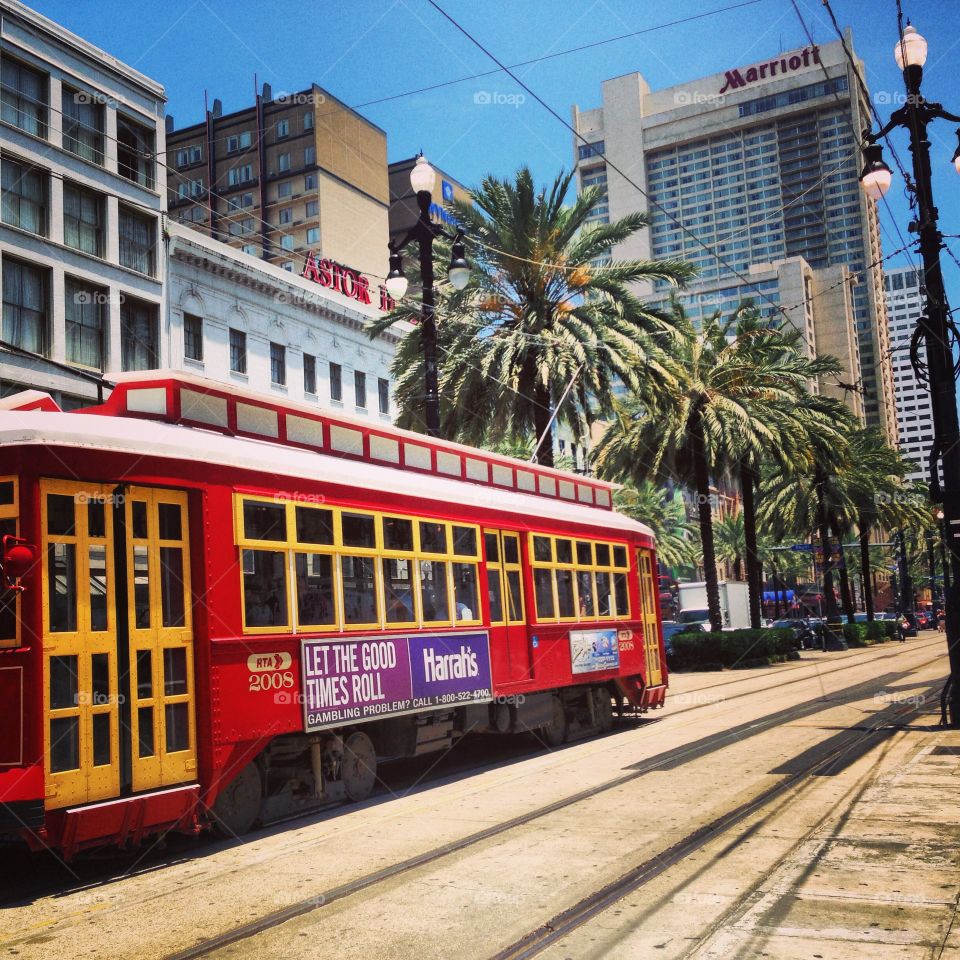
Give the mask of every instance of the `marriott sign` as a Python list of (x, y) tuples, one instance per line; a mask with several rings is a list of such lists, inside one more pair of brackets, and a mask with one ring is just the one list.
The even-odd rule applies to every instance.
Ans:
[(790, 73), (813, 64), (820, 64), (819, 48), (814, 45), (803, 49), (798, 53), (762, 63), (747, 68), (742, 74), (739, 68), (725, 72), (725, 83), (719, 92), (721, 94), (744, 87), (759, 80), (763, 80)]

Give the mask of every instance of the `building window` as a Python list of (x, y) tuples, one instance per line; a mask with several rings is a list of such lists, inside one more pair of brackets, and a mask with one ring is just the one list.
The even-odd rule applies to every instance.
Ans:
[(240, 149), (246, 149), (250, 147), (251, 143), (251, 133), (248, 131), (244, 131), (237, 135), (232, 135), (227, 138), (227, 153), (233, 153)]
[(320, 240), (320, 230), (316, 227), (312, 227), (307, 229), (307, 244), (318, 244)]
[(314, 165), (316, 161), (316, 151), (314, 146), (307, 146), (304, 151), (304, 165), (309, 166)]
[(108, 300), (107, 292), (68, 277), (65, 281), (65, 311), (66, 357), (68, 362), (99, 370), (103, 370), (103, 338), (105, 306)]
[(303, 354), (303, 361), (304, 393), (313, 395), (316, 395), (316, 359), (314, 355)]
[(289, 137), (289, 121), (286, 119), (282, 119), (277, 122), (276, 133), (278, 139)]
[(197, 145), (187, 147), (177, 150), (176, 159), (177, 167), (181, 168), (198, 163), (202, 160), (202, 154), (201, 147)]
[(305, 190), (315, 190), (317, 187), (317, 178), (316, 174), (308, 174), (304, 179), (304, 186)]
[(294, 272), (294, 265), (292, 261), (284, 261), (281, 265), (282, 269), (288, 272)]
[(342, 369), (340, 364), (330, 362), (329, 367), (330, 393), (330, 399), (333, 401), (342, 402)]
[(389, 402), (390, 404), (389, 393), (389, 381), (384, 378), (378, 378), (379, 413), (388, 415), (390, 411)]
[(228, 171), (228, 185), (233, 186), (250, 181), (253, 177), (251, 164), (244, 164), (238, 167), (232, 168)]
[(230, 368), (232, 372), (240, 374), (246, 374), (247, 368), (246, 335), (244, 332), (231, 328), (229, 332), (230, 364)]
[(280, 224), (288, 224), (292, 222), (293, 218), (293, 212), (292, 208), (288, 207), (280, 210), (278, 219)]
[(144, 187), (152, 189), (154, 184), (155, 131), (118, 114), (117, 119), (117, 155), (118, 171), (120, 175)]
[(38, 137), (47, 138), (47, 76), (13, 60), (5, 58), (0, 65), (0, 119)]
[(2, 335), (3, 339), (21, 349), (45, 355), (47, 351), (49, 334), (49, 310), (48, 275), (43, 271), (20, 261), (4, 258), (2, 271), (3, 289), (3, 314)]
[(102, 257), (104, 253), (103, 197), (95, 192), (65, 181), (63, 194), (64, 244), (97, 257)]
[(242, 252), (249, 255), (254, 256), (258, 256), (258, 248), (256, 244), (243, 244), (241, 248)]
[(286, 384), (285, 346), (270, 342), (270, 349), (271, 379), (272, 384), (282, 386)]
[(354, 375), (355, 387), (355, 402), (357, 407), (365, 410), (367, 405), (366, 382), (366, 376), (364, 372), (360, 371), (355, 371)]
[(314, 123), (314, 118), (312, 112), (303, 113), (302, 124), (304, 130), (309, 130), (313, 129)]
[(294, 249), (294, 237), (288, 234), (283, 236), (282, 236), (280, 245), (283, 250), (289, 251)]
[(62, 99), (63, 149), (86, 160), (98, 164), (103, 164), (103, 143), (104, 115), (103, 106), (97, 102), (95, 95), (63, 86), (62, 91)]
[(119, 236), (120, 264), (141, 273), (151, 276), (155, 274), (155, 249), (154, 234), (156, 221), (152, 217), (142, 215), (128, 208), (121, 206), (119, 210)]
[(314, 217), (319, 215), (319, 202), (316, 200), (307, 201), (306, 208), (306, 217)]
[(278, 183), (278, 197), (283, 198), (292, 196), (293, 190), (293, 185), (291, 181)]
[(605, 152), (605, 141), (598, 141), (593, 143), (580, 145), (578, 148), (578, 160), (584, 160), (593, 157), (602, 157)]
[(121, 366), (124, 371), (155, 369), (158, 365), (158, 308), (154, 305), (125, 296), (121, 304)]
[(2, 222), (42, 236), (47, 236), (47, 174), (36, 168), (4, 158), (0, 172), (0, 183), (2, 183)]
[(291, 166), (291, 156), (289, 152), (285, 152), (278, 156), (278, 167), (281, 172), (286, 172), (290, 170)]
[(201, 362), (203, 361), (203, 322), (201, 317), (196, 315), (184, 313), (184, 354), (185, 358)]

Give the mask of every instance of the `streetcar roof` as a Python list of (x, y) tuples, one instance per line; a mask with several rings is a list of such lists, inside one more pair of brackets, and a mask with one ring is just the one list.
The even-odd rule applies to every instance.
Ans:
[(253, 438), (237, 437), (201, 428), (129, 418), (40, 411), (0, 411), (0, 447), (27, 445), (55, 446), (204, 463), (342, 485), (345, 481), (345, 470), (349, 470), (349, 485), (363, 490), (385, 490), (446, 505), (456, 503), (526, 517), (535, 516), (654, 537), (651, 528), (623, 514), (580, 504), (439, 476), (400, 470), (384, 465), (275, 444)]

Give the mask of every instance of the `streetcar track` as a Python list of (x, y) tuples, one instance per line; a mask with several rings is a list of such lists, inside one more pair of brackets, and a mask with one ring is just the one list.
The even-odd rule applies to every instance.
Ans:
[[(629, 783), (657, 770), (670, 769), (722, 749), (731, 744), (769, 731), (773, 727), (857, 700), (942, 658), (938, 656), (913, 666), (910, 670), (885, 674), (834, 692), (830, 697), (821, 696), (759, 719), (730, 728), (651, 757), (629, 768), (629, 772), (499, 823), (314, 895), (169, 955), (167, 960), (193, 960), (258, 935), (328, 905), (525, 825)], [(779, 792), (799, 779), (813, 774), (808, 770), (790, 774), (777, 787)], [(854, 731), (854, 739), (863, 738), (863, 723), (845, 729)], [(896, 704), (877, 712), (879, 716), (902, 709), (902, 705)], [(825, 760), (817, 762), (816, 768), (836, 759), (836, 750)], [(712, 830), (732, 814), (726, 814), (705, 829)], [(732, 820), (723, 829), (729, 829), (735, 824)], [(717, 834), (710, 832), (702, 842)], [(737, 822), (752, 811), (745, 811)], [(919, 708), (910, 706), (910, 711), (917, 712)]]
[[(893, 720), (900, 726), (920, 713), (920, 704), (894, 704), (878, 712), (876, 722), (869, 726), (854, 726), (845, 731), (851, 735), (827, 753), (786, 776), (783, 780), (767, 788), (755, 797), (687, 835), (662, 852), (647, 859), (617, 879), (599, 889), (572, 906), (558, 913), (493, 956), (490, 960), (530, 960), (616, 903), (689, 857), (708, 843), (729, 831), (803, 780), (827, 770), (853, 747), (862, 748), (864, 739), (877, 740), (888, 731)], [(940, 683), (928, 685), (927, 690), (933, 692), (940, 688)]]
[[(50, 895), (62, 896), (99, 889), (121, 881), (138, 877), (197, 859), (201, 851), (179, 851), (173, 855), (164, 855), (140, 868), (98, 877), (94, 876), (84, 883), (65, 885), (61, 882), (39, 885), (29, 890), (19, 889), (16, 896), (0, 901), (0, 909), (5, 909)], [(757, 697), (782, 688), (838, 673), (862, 664), (861, 656), (868, 656), (875, 652), (875, 648), (868, 648), (840, 660), (831, 662), (830, 669), (819, 670), (808, 676), (793, 677), (756, 690), (748, 690), (715, 700), (687, 705), (668, 713), (649, 718), (646, 722), (661, 722), (693, 711), (717, 706), (719, 702), (727, 703), (747, 697)], [(682, 759), (680, 753), (696, 748), (699, 740), (640, 762), (644, 767), (639, 766), (631, 773), (581, 793), (588, 795), (614, 788), (652, 771), (645, 766), (658, 760), (663, 763), (670, 762), (676, 767)], [(504, 761), (502, 757), (492, 762), (470, 767), (463, 771), (445, 772), (436, 778), (424, 781), (403, 795), (407, 796), (433, 789), (460, 778), (463, 772), (468, 772), (478, 775), (529, 757), (523, 754)], [(681, 693), (676, 696), (693, 696), (707, 694), (711, 691), (756, 679), (756, 675), (748, 674)], [(278, 826), (308, 820), (318, 814), (327, 815), (334, 808), (316, 809), (296, 813), (270, 821), (266, 827), (271, 829)], [(933, 637), (929, 641), (910, 645), (909, 651), (921, 651), (941, 643), (942, 637)], [(876, 662), (900, 656), (907, 651), (898, 645), (897, 649), (875, 657)], [(556, 802), (558, 810), (571, 803), (581, 802), (584, 797), (576, 794)], [(790, 671), (819, 666), (818, 661), (808, 661), (783, 668)], [(938, 656), (914, 666), (912, 670), (918, 670), (936, 661)], [(765, 723), (766, 717), (743, 726), (742, 730)], [(544, 816), (555, 811), (544, 807), (542, 813), (532, 812), (538, 816)], [(731, 729), (711, 736), (717, 737), (730, 736)], [(505, 829), (512, 829), (519, 824), (507, 820)], [(804, 703), (811, 704), (824, 702), (823, 696)], [(480, 842), (487, 837), (478, 837), (469, 844)], [(405, 869), (414, 869), (420, 863), (412, 863)], [(761, 729), (753, 729), (754, 736), (765, 731)], [(865, 683), (876, 683), (881, 678), (875, 678)], [(259, 839), (255, 834), (248, 839)], [(601, 739), (607, 739), (610, 733)], [(211, 852), (217, 852), (214, 846)], [(214, 844), (222, 841), (213, 840)]]

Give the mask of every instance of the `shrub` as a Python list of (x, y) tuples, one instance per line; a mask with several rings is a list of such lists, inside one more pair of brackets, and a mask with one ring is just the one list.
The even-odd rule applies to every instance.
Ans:
[(869, 636), (869, 624), (863, 623), (846, 623), (842, 625), (843, 637), (849, 647), (864, 647), (872, 645), (876, 641)]
[(887, 627), (892, 627), (895, 634), (897, 625), (890, 621), (874, 621), (863, 624), (866, 628), (866, 635), (869, 640), (875, 643), (882, 643), (891, 638), (891, 634)]
[(677, 634), (672, 639), (674, 669), (714, 669), (724, 667), (762, 665), (786, 659), (794, 654), (795, 640), (792, 630), (787, 629), (742, 629), (731, 631)]

